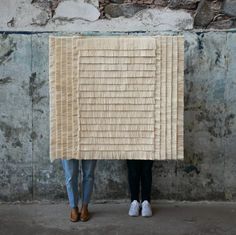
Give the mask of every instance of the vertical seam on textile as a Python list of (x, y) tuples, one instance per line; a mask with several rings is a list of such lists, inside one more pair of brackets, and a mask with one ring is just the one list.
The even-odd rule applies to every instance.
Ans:
[(51, 141), (51, 95), (50, 97), (51, 89), (51, 84), (50, 82), (51, 78), (50, 74), (51, 76), (51, 54), (52, 56), (51, 49), (51, 40), (49, 37), (49, 42), (48, 55), (49, 63), (48, 61), (49, 66), (48, 71), (49, 69), (49, 157), (51, 157), (51, 146), (52, 148)]
[[(61, 121), (62, 119), (62, 110), (63, 112), (62, 107), (62, 37), (60, 40), (60, 109)], [(63, 126), (61, 122), (61, 132), (60, 136), (61, 150), (61, 155), (62, 159), (64, 157), (63, 154), (63, 137), (62, 139), (63, 135)]]
[[(50, 79), (49, 82), (49, 144), (50, 142), (49, 151), (49, 157), (51, 157), (52, 152), (51, 135), (51, 128), (52, 130), (51, 126), (52, 122), (51, 124), (52, 117), (51, 115), (52, 113), (51, 114), (52, 107), (51, 109), (52, 105), (51, 104), (52, 100), (51, 100), (52, 98), (50, 94), (52, 93), (51, 78), (51, 76), (48, 78)], [(51, 46), (52, 42), (51, 44), (52, 40), (51, 42), (52, 39), (49, 38), (49, 46), (48, 50), (49, 58), (48, 56), (49, 60), (49, 75), (51, 75), (52, 58), (52, 54), (51, 50), (52, 44)], [(54, 63), (53, 64), (54, 66)]]
[(76, 82), (76, 96), (77, 112), (77, 119), (76, 121), (77, 125), (76, 142), (76, 157), (78, 160), (78, 155), (80, 150), (79, 145), (79, 130), (80, 132), (79, 127), (80, 129), (79, 124), (79, 98), (78, 77), (79, 72), (78, 63), (79, 50), (78, 47), (78, 40), (79, 39), (75, 38), (75, 42), (76, 48), (75, 50), (77, 51), (76, 58), (76, 74), (75, 78)]
[(159, 116), (160, 120), (159, 124), (160, 138), (160, 159), (162, 159), (162, 141), (161, 136), (162, 138), (161, 127), (161, 110), (162, 104), (161, 106), (162, 96), (162, 35), (159, 40), (160, 40), (160, 63), (159, 61), (160, 69), (160, 74), (159, 79), (160, 81), (159, 94), (160, 92), (159, 97), (160, 95), (159, 107), (160, 111)]
[[(181, 137), (182, 135), (181, 140), (182, 138), (181, 143), (182, 143), (181, 146), (181, 156), (185, 155), (184, 154), (184, 95), (180, 96), (181, 98), (181, 105), (182, 109), (181, 110), (182, 116), (181, 120), (182, 123), (181, 128), (182, 126), (181, 131)], [(184, 39), (185, 38), (181, 37), (181, 52), (182, 50), (181, 55), (182, 55), (181, 58), (181, 72), (182, 70), (181, 75), (181, 84), (182, 94), (184, 94)]]
[(153, 158), (154, 160), (157, 153), (156, 150), (156, 130), (157, 132), (156, 127), (156, 104), (157, 100), (156, 102), (157, 85), (157, 48), (158, 50), (157, 45), (157, 40), (158, 39), (154, 38), (155, 42), (155, 62), (156, 60), (155, 66), (156, 70), (155, 73), (156, 71), (155, 81), (154, 96), (154, 153)]
[[(173, 59), (174, 63), (173, 74), (173, 93), (176, 100), (177, 92), (177, 74), (178, 64), (177, 47), (177, 39), (175, 36), (173, 46)], [(176, 134), (177, 126), (177, 99), (174, 103), (173, 101), (174, 116), (174, 120), (172, 116), (172, 126), (173, 126), (172, 130), (172, 134), (174, 138), (174, 143), (173, 147), (174, 151), (172, 151), (172, 154), (176, 154), (172, 156), (174, 157), (172, 158), (176, 159), (177, 151), (177, 138)], [(174, 133), (173, 131), (174, 129)]]
[[(55, 151), (56, 159), (58, 156), (58, 140), (57, 135), (58, 135), (57, 131), (58, 133), (57, 126), (57, 105), (56, 107), (57, 101), (56, 103), (57, 98), (56, 81), (56, 76), (57, 66), (56, 62), (57, 54), (57, 40), (58, 39), (54, 38), (54, 53), (53, 57), (50, 58), (53, 58), (54, 73), (54, 77), (52, 81), (50, 82), (54, 81), (54, 109), (53, 109), (54, 111), (53, 116), (50, 116), (53, 118), (54, 115), (55, 125), (54, 123), (55, 130), (54, 128), (55, 134), (56, 135), (54, 135), (56, 139), (55, 144)], [(51, 119), (52, 122), (53, 119)], [(51, 113), (51, 108), (50, 111)], [(53, 84), (52, 85), (53, 87)]]
[(167, 78), (168, 80), (167, 75), (167, 51), (168, 53), (167, 48), (167, 38), (165, 35), (165, 161), (167, 158)]
[(69, 40), (65, 39), (65, 63), (66, 67), (65, 76), (66, 83), (65, 88), (65, 95), (66, 111), (66, 116), (65, 114), (66, 118), (66, 151), (65, 151), (68, 159), (68, 96), (67, 98), (68, 94), (68, 87), (67, 83), (68, 75), (68, 59), (67, 42)]
[(158, 138), (159, 145), (158, 143), (159, 147), (159, 154), (158, 159), (161, 159), (161, 37), (158, 37), (158, 46), (159, 50), (158, 67), (158, 78), (159, 86), (158, 90), (159, 100), (158, 106), (159, 114), (158, 112), (159, 118), (158, 116), (159, 120), (159, 124), (158, 122), (159, 127), (158, 132), (159, 130), (159, 140)]
[(71, 90), (72, 96), (71, 94), (72, 99), (71, 97), (72, 119), (72, 123), (71, 132), (72, 138), (72, 142), (71, 157), (75, 156), (74, 155), (74, 105), (73, 107), (74, 101), (74, 52), (73, 48), (74, 44), (74, 37), (72, 37), (71, 42), (71, 50), (72, 62), (71, 66), (72, 70), (71, 75), (71, 79), (72, 83)]
[[(81, 145), (80, 147), (81, 130), (81, 124), (80, 109), (80, 50), (78, 50), (77, 63), (78, 67), (77, 71), (78, 71), (77, 77), (78, 85), (78, 113), (77, 111), (78, 115), (78, 132), (79, 130), (78, 136), (79, 140), (78, 138), (78, 144), (79, 148), (78, 153), (79, 156), (78, 156), (80, 159), (80, 151), (81, 153), (80, 149)], [(77, 46), (79, 41), (80, 40), (77, 40)]]
[(170, 153), (171, 151), (170, 159), (173, 159), (172, 152), (173, 140), (173, 136), (172, 136), (173, 134), (172, 129), (173, 117), (172, 113), (173, 113), (172, 107), (173, 91), (173, 63), (174, 65), (173, 60), (173, 37), (171, 37), (171, 67), (170, 65), (171, 69), (171, 93), (170, 97), (171, 95), (171, 99), (170, 106), (171, 104), (170, 110), (171, 114), (170, 118), (171, 117), (170, 119), (171, 121), (170, 125), (171, 131), (170, 130), (171, 136), (171, 140)]
[(179, 87), (179, 36), (177, 39), (177, 56), (178, 60), (177, 73), (177, 109), (176, 114), (177, 118), (176, 127), (176, 141), (177, 149), (176, 158), (178, 161), (179, 147), (178, 142), (179, 144), (178, 128), (179, 124), (178, 126), (178, 119), (179, 113), (178, 115), (179, 103), (178, 93)]
[(57, 121), (57, 104), (56, 100), (57, 102), (56, 87), (56, 74), (57, 68), (56, 70), (57, 65), (56, 61), (57, 55), (57, 41), (55, 38), (55, 49), (54, 47), (55, 51), (54, 60), (55, 70), (54, 74), (55, 78), (54, 82), (55, 88), (54, 90), (55, 94), (54, 100), (55, 104), (53, 105), (55, 105), (55, 109), (54, 116), (56, 121), (55, 122), (56, 141), (55, 140), (56, 144), (56, 157), (58, 154), (58, 136)]

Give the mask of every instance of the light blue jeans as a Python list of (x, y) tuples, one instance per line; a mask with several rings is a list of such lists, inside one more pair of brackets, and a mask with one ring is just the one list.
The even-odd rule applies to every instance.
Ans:
[[(79, 165), (79, 160), (73, 159), (69, 160), (62, 160), (63, 169), (64, 169), (66, 187), (69, 200), (70, 207), (73, 208), (77, 207), (79, 202), (79, 192), (78, 187)], [(96, 160), (81, 160), (82, 164), (83, 180), (82, 185), (83, 189), (82, 196), (82, 203), (84, 204), (88, 204), (90, 200), (93, 189), (94, 179), (94, 172), (96, 164)]]

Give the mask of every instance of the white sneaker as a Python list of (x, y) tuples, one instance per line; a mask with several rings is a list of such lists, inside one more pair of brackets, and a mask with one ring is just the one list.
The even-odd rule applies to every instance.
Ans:
[(152, 215), (152, 211), (150, 203), (146, 200), (142, 202), (142, 216), (145, 217), (151, 217)]
[(140, 206), (139, 202), (137, 200), (133, 200), (131, 204), (130, 205), (129, 214), (128, 212), (129, 216), (135, 217), (139, 216)]

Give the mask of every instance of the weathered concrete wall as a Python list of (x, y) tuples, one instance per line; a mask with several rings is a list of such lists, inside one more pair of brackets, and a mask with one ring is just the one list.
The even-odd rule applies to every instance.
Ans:
[[(203, 33), (185, 32), (185, 129), (185, 161), (163, 161), (155, 162), (153, 170), (153, 199), (159, 198), (187, 200), (236, 200), (236, 121), (236, 92), (236, 32), (207, 32)], [(0, 39), (0, 171), (0, 200), (7, 201), (41, 199), (51, 199), (66, 198), (63, 173), (60, 161), (56, 161), (51, 164), (49, 160), (49, 101), (48, 78), (48, 34), (44, 33), (38, 34), (16, 34), (1, 34)], [(126, 161), (99, 161), (97, 166), (94, 199), (119, 199), (128, 197), (128, 191), (126, 165)]]

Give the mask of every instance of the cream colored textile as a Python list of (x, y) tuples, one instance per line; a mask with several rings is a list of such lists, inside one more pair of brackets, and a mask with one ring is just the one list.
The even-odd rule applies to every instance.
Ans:
[(176, 159), (183, 159), (183, 108), (184, 85), (183, 81), (184, 53), (184, 38), (180, 36), (127, 36), (95, 37), (76, 36), (72, 37), (50, 37), (49, 47), (50, 51), (49, 57), (50, 73), (49, 77), (50, 91), (50, 160), (59, 158), (66, 159), (151, 159), (155, 160)]

